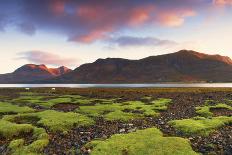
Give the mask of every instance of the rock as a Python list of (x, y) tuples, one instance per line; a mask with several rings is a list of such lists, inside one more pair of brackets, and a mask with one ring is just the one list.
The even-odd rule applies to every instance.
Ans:
[(89, 149), (86, 151), (89, 153), (91, 153), (91, 150)]
[(188, 138), (190, 141), (194, 139), (191, 137)]
[(126, 131), (124, 128), (122, 129), (121, 130), (120, 128), (119, 133), (122, 133)]
[(129, 134), (131, 132), (135, 132), (136, 130), (136, 128), (135, 128), (128, 130)]

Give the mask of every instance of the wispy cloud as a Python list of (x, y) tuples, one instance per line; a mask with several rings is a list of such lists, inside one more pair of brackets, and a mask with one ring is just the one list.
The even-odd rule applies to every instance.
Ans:
[(20, 30), (24, 33), (28, 35), (34, 35), (36, 33), (36, 29), (34, 25), (32, 23), (28, 23), (24, 22), (25, 23), (21, 23), (18, 25)]
[(43, 64), (57, 66), (72, 66), (74, 67), (78, 65), (78, 59), (72, 58), (63, 57), (59, 55), (47, 52), (39, 51), (29, 51), (25, 52), (22, 52), (18, 53), (18, 58), (16, 59), (22, 59), (26, 60), (31, 63), (39, 64)]
[(232, 5), (232, 0), (213, 0), (213, 4), (220, 6)]
[(170, 40), (163, 40), (158, 38), (152, 37), (142, 37), (126, 36), (120, 36), (122, 37), (114, 38), (110, 39), (109, 42), (110, 44), (124, 47), (127, 46), (170, 46), (177, 45), (178, 43), (174, 41)]
[[(152, 26), (156, 27), (157, 25), (163, 27), (179, 27), (185, 24), (188, 18), (207, 14), (207, 10), (212, 10), (216, 9), (215, 5), (223, 6), (228, 5), (232, 6), (232, 0), (153, 0), (95, 0), (20, 0), (14, 2), (6, 1), (0, 5), (0, 28), (2, 28), (6, 25), (5, 22), (6, 21), (10, 21), (11, 25), (16, 24), (22, 32), (31, 35), (35, 33), (36, 29), (63, 34), (66, 35), (68, 41), (71, 41), (81, 43), (91, 43), (98, 40), (103, 40), (120, 31), (126, 29), (131, 29), (140, 27), (144, 28), (147, 26)], [(1, 19), (7, 18), (3, 23)], [(2, 13), (5, 17), (1, 17)]]
[(12, 24), (16, 24), (22, 32), (31, 35), (35, 33), (36, 29), (39, 29), (64, 34), (67, 36), (68, 40), (81, 43), (91, 43), (98, 40), (103, 40), (107, 38), (112, 34), (127, 28), (141, 27), (143, 28), (147, 25), (153, 25), (154, 27), (157, 25), (168, 27), (175, 27), (183, 25), (188, 17), (197, 16), (197, 11), (209, 4), (202, 0), (157, 0), (153, 1), (149, 0), (116, 0), (84, 0), (86, 1), (78, 0), (21, 0), (19, 1), (15, 1), (14, 5), (10, 4), (8, 1), (0, 5), (0, 13), (10, 14), (9, 18)]

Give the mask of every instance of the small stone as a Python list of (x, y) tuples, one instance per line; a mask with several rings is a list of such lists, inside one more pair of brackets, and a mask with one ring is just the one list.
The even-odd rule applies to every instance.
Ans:
[(89, 153), (91, 153), (91, 150), (89, 149), (86, 151)]
[(135, 132), (136, 130), (136, 128), (135, 128), (128, 130), (128, 132)]
[(120, 129), (119, 132), (121, 133), (125, 132), (125, 131), (124, 127), (123, 129)]

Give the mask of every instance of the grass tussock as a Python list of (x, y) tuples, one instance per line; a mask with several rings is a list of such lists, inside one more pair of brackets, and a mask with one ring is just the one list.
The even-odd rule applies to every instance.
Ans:
[(12, 140), (9, 145), (8, 148), (10, 151), (12, 155), (25, 155), (30, 154), (35, 155), (39, 155), (44, 149), (48, 144), (49, 142), (48, 134), (46, 132), (43, 128), (39, 128), (35, 127), (33, 131), (33, 138), (35, 139), (37, 139), (30, 144), (29, 145), (25, 145), (25, 141), (24, 139), (20, 139)]
[(196, 113), (201, 116), (206, 117), (212, 117), (213, 115), (213, 113), (209, 110), (214, 109), (225, 109), (232, 110), (232, 107), (226, 104), (220, 103), (213, 106), (210, 106), (208, 105), (200, 107), (196, 107)]
[(0, 120), (0, 137), (2, 137), (8, 139), (12, 139), (10, 138), (16, 137), (20, 135), (29, 133), (33, 131), (33, 126), (29, 124), (18, 124), (3, 120)]
[(48, 129), (53, 132), (62, 131), (66, 131), (74, 127), (79, 126), (84, 126), (93, 124), (94, 122), (92, 119), (86, 116), (79, 114), (71, 112), (63, 113), (65, 112), (60, 112), (52, 110), (46, 110), (44, 111), (35, 113), (31, 113), (14, 115), (12, 115), (6, 116), (2, 119), (10, 121), (15, 121), (15, 119), (19, 119), (24, 120), (22, 119), (30, 117), (34, 118), (35, 117), (39, 119), (37, 123), (35, 124), (40, 125)]
[(207, 118), (201, 117), (197, 117), (189, 119), (178, 120), (170, 121), (169, 124), (186, 135), (192, 135), (190, 134), (198, 135), (207, 136), (212, 132), (221, 127), (227, 124), (228, 124), (232, 123), (232, 117), (220, 116), (218, 117)]
[(174, 137), (163, 137), (163, 136), (159, 129), (153, 128), (143, 130), (139, 130), (133, 133), (125, 134), (118, 134), (114, 135), (108, 139), (106, 140), (96, 140), (89, 143), (85, 146), (88, 148), (88, 147), (92, 149), (91, 154), (92, 155), (109, 155), (107, 154), (114, 155), (146, 155), (144, 154), (151, 155), (165, 155), (163, 154), (172, 155), (197, 155), (197, 153), (193, 151), (190, 145), (188, 140), (182, 138)]
[(0, 113), (4, 114), (13, 113), (23, 113), (36, 111), (34, 109), (24, 106), (23, 107), (16, 105), (11, 104), (6, 102), (0, 102)]
[(80, 108), (76, 110), (79, 113), (93, 117), (103, 117), (107, 120), (121, 120), (126, 121), (132, 119), (134, 119), (140, 117), (152, 116), (154, 117), (158, 116), (160, 111), (166, 110), (168, 105), (170, 104), (172, 100), (170, 99), (164, 99), (163, 98), (153, 101), (149, 104), (145, 104), (144, 102), (138, 101), (129, 101), (121, 103), (105, 104), (97, 104), (93, 106), (80, 106)]

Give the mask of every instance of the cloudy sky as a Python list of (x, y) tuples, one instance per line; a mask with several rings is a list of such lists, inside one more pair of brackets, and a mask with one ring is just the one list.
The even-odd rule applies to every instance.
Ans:
[(0, 3), (0, 73), (11, 72), (18, 67), (26, 63), (45, 64), (51, 67), (55, 67), (63, 65), (73, 68), (87, 62), (92, 62), (99, 58), (118, 57), (133, 59), (137, 59), (152, 55), (158, 55), (177, 51), (181, 49), (189, 49), (210, 54), (217, 54), (226, 55), (232, 57), (232, 0), (1, 0)]

